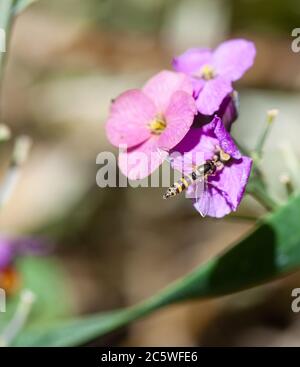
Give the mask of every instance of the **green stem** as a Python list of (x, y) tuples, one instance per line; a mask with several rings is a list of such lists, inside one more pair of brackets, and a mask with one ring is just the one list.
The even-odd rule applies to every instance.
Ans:
[[(279, 207), (279, 203), (274, 199), (270, 196), (265, 187), (264, 176), (262, 171), (259, 166), (258, 162), (261, 156), (263, 147), (270, 130), (271, 123), (268, 124), (259, 141), (256, 148), (255, 152), (259, 159), (253, 159), (252, 178), (249, 183), (247, 188), (247, 192), (257, 200), (266, 210), (271, 211), (275, 210)], [(243, 155), (251, 156), (250, 151), (240, 144), (235, 141), (236, 144)]]
[(258, 140), (256, 147), (254, 152), (256, 156), (260, 159), (262, 158), (264, 145), (273, 125), (273, 123), (278, 114), (278, 110), (277, 109), (273, 109), (268, 111), (267, 110), (266, 123), (259, 139)]
[(247, 187), (247, 192), (255, 198), (265, 209), (269, 211), (273, 211), (277, 209), (279, 207), (279, 203), (277, 203), (275, 199), (272, 198), (269, 194), (262, 186), (257, 184), (252, 184), (254, 185), (249, 185), (248, 189)]
[(270, 124), (269, 122), (265, 127), (263, 132), (262, 133), (255, 149), (255, 152), (259, 158), (261, 158), (263, 153), (263, 148), (265, 144), (267, 138), (271, 130), (272, 126), (271, 122)]

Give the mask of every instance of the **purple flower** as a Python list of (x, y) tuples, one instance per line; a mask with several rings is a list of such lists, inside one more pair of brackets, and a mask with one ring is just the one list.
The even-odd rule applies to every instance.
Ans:
[(123, 93), (113, 102), (108, 120), (106, 126), (106, 130), (108, 138), (113, 145), (120, 147), (124, 145), (129, 148), (127, 152), (121, 152), (119, 156), (119, 166), (124, 175), (132, 179), (141, 179), (152, 173), (162, 162), (162, 158), (158, 151), (159, 148), (170, 149), (180, 142), (189, 130), (194, 120), (194, 116), (197, 112), (194, 100), (192, 96), (193, 90), (192, 85), (189, 79), (185, 74), (168, 71), (162, 71), (150, 79), (143, 88), (142, 90), (134, 89)]
[(192, 79), (194, 90), (194, 96), (196, 100), (196, 104), (199, 112), (205, 115), (210, 115), (217, 111), (225, 97), (232, 91), (232, 82), (237, 80), (252, 66), (256, 52), (255, 47), (253, 43), (243, 39), (236, 39), (223, 42), (213, 52), (209, 49), (197, 48), (189, 49), (181, 55), (173, 59), (173, 66), (175, 70), (188, 74)]
[(200, 113), (197, 114), (194, 120), (193, 127), (201, 127), (206, 124), (210, 122), (214, 119), (216, 115), (221, 119), (227, 131), (231, 130), (232, 123), (237, 119), (239, 110), (239, 99), (237, 90), (233, 92), (226, 96), (222, 102), (218, 110), (215, 114), (209, 115), (204, 115)]
[[(189, 132), (179, 144), (171, 150), (174, 152), (178, 152), (182, 155), (187, 153), (192, 155), (197, 152), (202, 152), (204, 161), (211, 160), (220, 149), (224, 152), (230, 155), (230, 160), (217, 170), (214, 175), (210, 175), (207, 179), (207, 188), (206, 195), (194, 200), (194, 207), (201, 213), (205, 212), (205, 208), (208, 208), (207, 215), (219, 218), (224, 216), (232, 211), (236, 210), (242, 199), (251, 172), (252, 160), (248, 157), (241, 155), (233, 141), (230, 135), (225, 128), (220, 118), (216, 116), (210, 123), (200, 128), (191, 128)], [(196, 185), (192, 185), (189, 190), (196, 190)], [(184, 163), (177, 162), (177, 167)], [(175, 159), (183, 159), (182, 156)], [(193, 162), (198, 165), (201, 162)]]
[(49, 243), (46, 244), (40, 239), (29, 237), (9, 237), (0, 235), (0, 272), (7, 268), (11, 266), (16, 258), (20, 256), (33, 255), (43, 255), (49, 252), (50, 248)]
[(4, 269), (10, 265), (12, 263), (14, 256), (15, 249), (14, 248), (9, 241), (6, 240), (2, 238), (0, 241), (0, 271)]

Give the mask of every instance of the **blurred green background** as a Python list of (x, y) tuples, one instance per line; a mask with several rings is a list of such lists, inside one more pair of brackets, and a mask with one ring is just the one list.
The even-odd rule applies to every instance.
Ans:
[[(168, 202), (161, 200), (162, 189), (154, 188), (98, 188), (95, 181), (97, 169), (96, 156), (102, 151), (115, 151), (106, 140), (104, 128), (110, 100), (126, 89), (140, 87), (149, 76), (164, 68), (171, 68), (171, 57), (193, 46), (214, 46), (228, 38), (243, 37), (253, 40), (257, 47), (257, 58), (254, 66), (236, 86), (240, 93), (240, 116), (233, 128), (233, 135), (248, 147), (253, 147), (263, 127), (266, 110), (277, 107), (281, 112), (266, 146), (264, 169), (273, 194), (280, 200), (285, 200), (285, 194), (279, 179), (280, 175), (290, 170), (285, 153), (292, 149), (296, 156), (300, 156), (299, 136), (300, 132), (300, 55), (291, 51), (291, 30), (299, 26), (300, 4), (295, 0), (278, 1), (246, 0), (84, 0), (40, 0), (20, 16), (15, 23), (3, 92), (3, 112), (5, 121), (16, 134), (25, 133), (33, 137), (33, 148), (13, 197), (0, 214), (1, 232), (14, 234), (36, 233), (53, 239), (57, 245), (55, 255), (64, 274), (59, 277), (69, 291), (65, 293), (72, 314), (82, 314), (107, 310), (133, 304), (149, 296), (231, 244), (254, 225), (253, 220), (245, 218), (259, 216), (265, 212), (253, 199), (246, 196), (238, 213), (220, 220), (201, 218), (184, 198)], [(163, 310), (118, 332), (96, 341), (93, 345), (167, 346), (226, 345), (261, 346), (300, 345), (300, 319), (290, 309), (291, 289), (300, 285), (300, 272), (283, 280), (215, 300), (186, 303)], [(47, 274), (42, 282), (47, 287)], [(35, 277), (43, 277), (37, 269)], [(2, 149), (4, 158), (8, 149)]]

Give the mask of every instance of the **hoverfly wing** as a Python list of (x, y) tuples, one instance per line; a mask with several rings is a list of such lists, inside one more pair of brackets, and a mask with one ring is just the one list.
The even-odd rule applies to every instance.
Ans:
[(206, 180), (204, 176), (204, 174), (200, 175), (200, 171), (198, 169), (197, 171), (193, 171), (197, 174), (197, 178), (196, 176), (194, 183), (189, 186), (186, 191), (186, 198), (191, 199), (192, 199), (196, 202), (200, 200), (200, 199), (203, 195), (206, 188)]
[(202, 181), (201, 179), (195, 186), (195, 203), (194, 205), (202, 217), (204, 217), (208, 214), (210, 207), (210, 197), (208, 191), (208, 185), (207, 181), (204, 177)]

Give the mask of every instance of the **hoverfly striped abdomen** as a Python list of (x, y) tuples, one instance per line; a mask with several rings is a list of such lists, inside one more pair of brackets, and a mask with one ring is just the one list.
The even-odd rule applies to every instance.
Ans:
[(190, 173), (184, 176), (167, 189), (166, 193), (163, 196), (164, 200), (170, 197), (175, 196), (185, 190), (191, 185), (202, 179), (203, 179), (207, 176), (214, 173), (216, 169), (216, 162), (213, 160), (209, 160), (204, 163), (204, 164), (194, 168), (196, 169)]
[(174, 196), (180, 193), (185, 190), (191, 185), (198, 181), (199, 179), (204, 177), (205, 173), (203, 172), (211, 170), (211, 166), (208, 164), (206, 168), (206, 162), (205, 165), (202, 165), (198, 167), (192, 172), (182, 177), (176, 182), (168, 188), (166, 192), (163, 196), (164, 199)]

